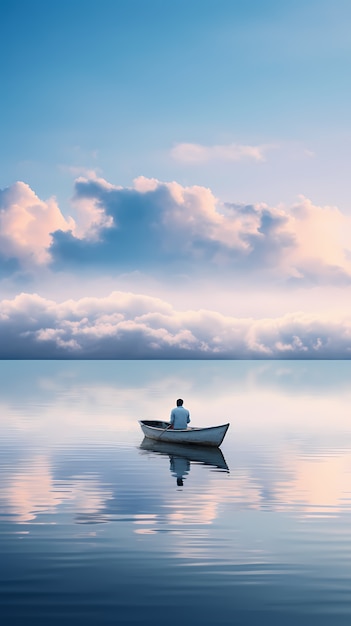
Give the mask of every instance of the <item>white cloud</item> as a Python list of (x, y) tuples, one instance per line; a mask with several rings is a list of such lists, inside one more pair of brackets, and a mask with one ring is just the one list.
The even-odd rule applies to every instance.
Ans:
[(307, 268), (317, 266), (322, 262), (324, 266), (344, 268), (346, 272), (351, 272), (351, 264), (346, 251), (351, 248), (351, 217), (345, 215), (336, 207), (326, 206), (322, 207), (314, 205), (310, 200), (301, 196), (300, 201), (292, 207), (289, 227), (296, 240), (296, 248), (292, 259), (295, 263)]
[(255, 280), (284, 281), (294, 280), (311, 284), (349, 284), (351, 280), (351, 216), (342, 213), (337, 207), (318, 206), (302, 196), (293, 207), (271, 207), (266, 204), (246, 205), (220, 202), (209, 189), (201, 186), (183, 186), (176, 182), (166, 182), (140, 177), (135, 180), (133, 188), (117, 187), (92, 173), (90, 178), (79, 177), (76, 182), (73, 204), (77, 221), (65, 219), (55, 201), (42, 202), (26, 184), (18, 183), (2, 193), (0, 252), (2, 259), (16, 259), (22, 266), (55, 264), (55, 270), (65, 269), (74, 273), (87, 266), (123, 272), (145, 271), (170, 275), (184, 273), (211, 276), (220, 270), (236, 278), (251, 275)]
[(115, 292), (105, 298), (85, 298), (57, 303), (34, 294), (22, 294), (11, 300), (5, 300), (0, 303), (0, 329), (3, 339), (0, 350), (0, 358), (50, 358), (205, 358), (351, 358), (351, 316), (294, 313), (275, 318), (258, 319), (234, 317), (207, 310), (176, 310), (167, 303), (159, 299), (125, 292)]
[[(108, 216), (96, 197), (81, 197), (77, 192), (73, 198), (72, 202), (77, 216), (77, 220), (74, 231), (74, 235), (79, 239), (98, 240), (101, 229), (105, 228), (109, 228), (113, 226), (113, 218)], [(76, 180), (76, 185), (94, 183), (98, 185), (100, 189), (107, 191), (115, 189), (119, 189), (104, 179), (98, 176), (94, 170), (85, 170)]]
[[(32, 269), (36, 266), (44, 266), (51, 261), (50, 247), (52, 243), (52, 233), (59, 230), (64, 232), (71, 231), (77, 238), (96, 239), (100, 229), (110, 227), (113, 221), (98, 204), (95, 198), (87, 198), (81, 199), (77, 197), (73, 199), (73, 208), (78, 217), (75, 221), (72, 217), (65, 218), (58, 205), (56, 199), (52, 197), (45, 201), (41, 200), (27, 183), (19, 181), (0, 192), (0, 258), (7, 259), (16, 259), (21, 267), (27, 269)], [(90, 179), (96, 181), (99, 186), (108, 189), (114, 187), (103, 179), (95, 176), (94, 172), (89, 172)], [(87, 178), (79, 177), (76, 182), (88, 182)]]
[(60, 229), (64, 231), (75, 228), (72, 218), (65, 219), (58, 206), (55, 198), (51, 198), (45, 202), (40, 199), (28, 185), (22, 182), (18, 182), (0, 193), (0, 254), (7, 259), (15, 258), (23, 265), (46, 264), (50, 257), (48, 250), (51, 242), (51, 232)]
[(171, 155), (175, 160), (189, 164), (205, 163), (211, 161), (233, 161), (235, 162), (244, 160), (265, 161), (265, 151), (272, 146), (262, 145), (257, 146), (236, 144), (235, 143), (209, 146), (193, 143), (180, 143), (175, 145), (171, 151)]
[[(256, 205), (223, 204), (215, 197), (210, 189), (199, 186), (183, 186), (176, 182), (163, 183), (154, 179), (139, 177), (134, 182), (134, 190), (111, 189), (108, 195), (104, 194), (104, 187), (95, 187), (96, 199), (114, 219), (131, 245), (141, 245), (134, 231), (126, 232), (124, 222), (130, 227), (130, 213), (133, 209), (132, 194), (135, 202), (145, 206), (145, 215), (150, 214), (150, 232), (143, 231), (141, 236), (154, 241), (153, 254), (158, 250), (157, 263), (162, 263), (162, 251), (177, 251), (179, 257), (184, 256), (189, 263), (207, 266), (207, 270), (220, 266), (236, 271), (239, 266), (242, 273), (249, 269), (257, 271), (267, 270), (270, 276), (316, 280), (336, 281), (351, 278), (351, 260), (348, 251), (351, 247), (351, 218), (335, 207), (321, 207), (302, 197), (294, 207), (270, 207), (263, 203)], [(153, 260), (144, 256), (141, 260), (143, 265)], [(85, 196), (84, 184), (79, 187), (79, 193)], [(138, 259), (138, 250), (134, 250), (134, 258)], [(154, 209), (150, 213), (150, 203)]]

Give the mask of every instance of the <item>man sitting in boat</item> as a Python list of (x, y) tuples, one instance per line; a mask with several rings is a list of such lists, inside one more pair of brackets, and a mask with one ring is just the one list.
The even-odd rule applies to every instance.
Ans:
[(183, 400), (181, 399), (176, 400), (177, 407), (172, 409), (170, 419), (171, 424), (171, 428), (176, 430), (185, 429), (187, 428), (187, 425), (190, 421), (190, 414), (188, 410), (183, 407)]

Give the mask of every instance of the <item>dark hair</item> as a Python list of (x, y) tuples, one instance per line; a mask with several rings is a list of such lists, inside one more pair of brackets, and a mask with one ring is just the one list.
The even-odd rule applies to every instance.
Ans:
[(182, 406), (183, 404), (183, 400), (181, 399), (177, 399), (176, 403), (178, 407), (179, 406)]

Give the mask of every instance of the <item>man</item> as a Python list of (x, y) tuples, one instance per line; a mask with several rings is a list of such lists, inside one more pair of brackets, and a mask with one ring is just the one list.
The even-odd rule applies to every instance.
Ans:
[(190, 414), (188, 410), (183, 407), (183, 400), (181, 399), (176, 400), (177, 407), (172, 409), (171, 414), (170, 420), (171, 424), (171, 428), (178, 430), (181, 429), (186, 429), (187, 425), (190, 421)]

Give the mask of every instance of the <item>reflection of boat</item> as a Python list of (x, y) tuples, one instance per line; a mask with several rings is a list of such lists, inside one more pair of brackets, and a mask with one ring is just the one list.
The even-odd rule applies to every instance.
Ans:
[(183, 430), (174, 430), (169, 428), (170, 426), (169, 422), (153, 420), (140, 420), (139, 423), (145, 436), (151, 439), (164, 442), (218, 447), (222, 442), (230, 424), (227, 424), (213, 427), (199, 428), (189, 427)]
[(140, 446), (141, 449), (163, 455), (167, 455), (170, 457), (184, 458), (191, 462), (212, 466), (222, 470), (229, 471), (228, 467), (222, 452), (218, 447), (210, 447), (175, 444), (159, 441), (155, 441), (145, 437)]

